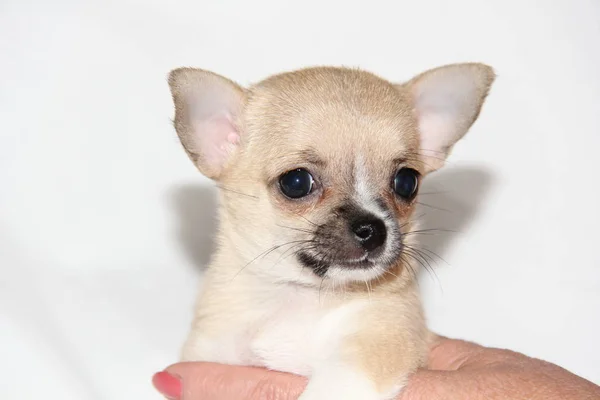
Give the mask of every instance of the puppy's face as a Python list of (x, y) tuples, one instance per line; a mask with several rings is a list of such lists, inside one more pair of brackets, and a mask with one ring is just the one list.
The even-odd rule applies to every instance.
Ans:
[(178, 69), (171, 74), (170, 83), (176, 106), (175, 126), (187, 153), (205, 175), (218, 181), (223, 194), (222, 230), (232, 251), (240, 254), (244, 267), (263, 271), (276, 279), (316, 284), (326, 278), (340, 282), (376, 280), (388, 272), (392, 276), (402, 273), (403, 256), (412, 227), (411, 216), (421, 180), (428, 173), (440, 167), (455, 142), (464, 135), (476, 118), (493, 79), (491, 68), (478, 64), (463, 64), (439, 68), (420, 75), (405, 84), (395, 85), (366, 72), (336, 68), (314, 68), (274, 76), (246, 90), (215, 74), (195, 69)]

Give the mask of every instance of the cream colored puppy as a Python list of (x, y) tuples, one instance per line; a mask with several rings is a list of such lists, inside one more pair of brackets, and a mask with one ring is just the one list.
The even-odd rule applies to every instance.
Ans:
[(218, 247), (206, 272), (192, 329), (183, 351), (184, 360), (261, 366), (311, 377), (301, 399), (379, 400), (392, 398), (400, 391), (409, 375), (426, 362), (429, 334), (423, 316), (411, 261), (415, 224), (412, 218), (416, 194), (422, 178), (442, 166), (450, 150), (476, 120), (495, 76), (490, 67), (474, 63), (450, 65), (430, 70), (403, 84), (393, 84), (368, 72), (353, 69), (321, 67), (275, 75), (247, 89), (223, 77), (204, 70), (188, 68), (175, 69), (168, 77), (175, 105), (175, 127), (186, 153), (204, 175), (218, 182), (220, 197)]

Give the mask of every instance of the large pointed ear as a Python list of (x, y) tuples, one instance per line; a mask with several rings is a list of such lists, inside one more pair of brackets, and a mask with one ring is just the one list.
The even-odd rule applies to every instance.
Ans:
[(412, 100), (418, 123), (421, 146), (420, 152), (427, 172), (433, 171), (443, 166), (445, 160), (455, 143), (465, 135), (478, 116), (485, 99), (495, 78), (494, 70), (487, 65), (475, 63), (466, 63), (443, 66), (424, 72), (401, 86), (402, 90), (408, 90)]
[(190, 68), (179, 68), (171, 72), (168, 80), (175, 106), (175, 114), (174, 125), (181, 142), (188, 155), (202, 173), (212, 179), (218, 180), (232, 154), (239, 144), (241, 133), (238, 122), (245, 102), (245, 93), (243, 89), (232, 81), (211, 72)]

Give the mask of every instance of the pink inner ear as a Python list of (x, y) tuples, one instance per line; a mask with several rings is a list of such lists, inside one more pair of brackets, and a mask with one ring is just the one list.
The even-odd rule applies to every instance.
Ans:
[(240, 138), (239, 134), (227, 114), (218, 116), (213, 116), (207, 119), (194, 121), (193, 125), (194, 131), (192, 135), (192, 142), (191, 151), (201, 156), (204, 163), (207, 167), (214, 171), (221, 171), (225, 164), (229, 155), (239, 142)]
[[(435, 153), (444, 152), (452, 142), (457, 133), (454, 132), (453, 117), (448, 113), (442, 113), (425, 112), (420, 116), (419, 123), (419, 127), (421, 134), (421, 151), (428, 155), (440, 155)], [(431, 154), (427, 154), (429, 151)]]
[(236, 132), (231, 132), (227, 137), (227, 141), (232, 144), (238, 144), (240, 138), (238, 133)]

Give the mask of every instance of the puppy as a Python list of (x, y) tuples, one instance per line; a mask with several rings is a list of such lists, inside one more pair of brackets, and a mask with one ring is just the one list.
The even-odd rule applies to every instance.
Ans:
[(220, 196), (218, 245), (203, 280), (192, 329), (183, 351), (183, 360), (251, 365), (303, 375), (311, 378), (300, 399), (384, 400), (396, 397), (411, 373), (426, 363), (430, 334), (426, 327), (416, 286), (414, 254), (416, 223), (412, 217), (419, 185), (425, 176), (441, 167), (455, 143), (464, 135), (476, 119), (495, 77), (492, 68), (482, 64), (453, 64), (428, 71), (398, 85), (362, 70), (328, 67), (310, 68), (273, 76), (247, 89), (221, 76), (201, 69), (182, 68), (172, 71), (168, 79), (175, 105), (175, 128), (186, 152), (201, 173), (217, 182)]

